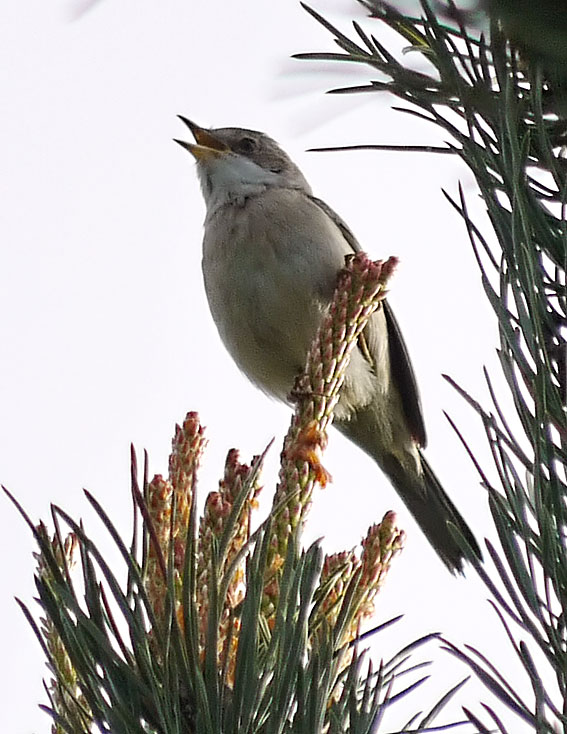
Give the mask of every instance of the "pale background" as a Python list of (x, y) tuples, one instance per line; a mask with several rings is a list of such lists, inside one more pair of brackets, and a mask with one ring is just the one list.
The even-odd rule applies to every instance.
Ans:
[[(325, 88), (377, 78), (376, 71), (288, 60), (292, 53), (332, 48), (329, 35), (292, 0), (238, 2), (106, 0), (94, 5), (38, 0), (4, 3), (0, 36), (0, 130), (2, 136), (0, 282), (0, 482), (14, 492), (35, 521), (49, 518), (50, 501), (81, 517), (98, 540), (105, 537), (81, 493), (84, 486), (94, 493), (125, 532), (129, 529), (129, 444), (149, 451), (151, 472), (165, 472), (173, 427), (190, 410), (199, 410), (210, 440), (202, 473), (201, 495), (216, 485), (227, 449), (236, 445), (247, 459), (277, 437), (263, 473), (268, 496), (274, 489), (279, 449), (290, 414), (249, 385), (223, 350), (208, 312), (200, 275), (200, 240), (204, 209), (190, 157), (170, 140), (189, 133), (174, 115), (181, 113), (204, 125), (250, 127), (270, 132), (297, 161), (316, 192), (343, 216), (372, 256), (398, 255), (402, 260), (390, 296), (406, 336), (420, 384), (429, 435), (428, 458), (479, 537), (494, 536), (477, 475), (441, 411), (445, 408), (456, 420), (494, 478), (479, 420), (440, 376), (446, 372), (486, 402), (482, 365), (496, 373), (497, 334), (463, 225), (441, 194), (441, 186), (454, 195), (461, 180), (471, 207), (481, 210), (472, 176), (457, 159), (390, 153), (305, 153), (307, 147), (358, 143), (440, 143), (444, 138), (432, 127), (389, 109), (391, 99), (377, 95), (324, 97)], [(430, 549), (399, 500), (370, 460), (333, 432), (325, 462), (335, 481), (325, 490), (316, 492), (306, 542), (322, 536), (329, 552), (352, 547), (388, 509), (395, 509), (409, 538), (378, 601), (376, 624), (402, 612), (406, 618), (373, 644), (376, 662), (422, 634), (441, 630), (451, 641), (479, 646), (515, 680), (516, 663), (476, 578), (453, 580)], [(39, 646), (13, 599), (16, 594), (34, 608), (31, 534), (8, 501), (0, 497), (3, 526), (1, 549), (0, 730), (13, 733), (49, 731), (49, 720), (36, 706), (46, 700), (40, 683), (45, 671)], [(386, 730), (392, 729), (468, 673), (466, 669), (432, 645), (419, 658), (436, 658), (423, 694), (394, 709)], [(350, 17), (364, 19), (357, 5), (346, 0), (316, 6), (348, 32)], [(480, 688), (472, 684), (461, 693), (459, 702), (479, 712)]]

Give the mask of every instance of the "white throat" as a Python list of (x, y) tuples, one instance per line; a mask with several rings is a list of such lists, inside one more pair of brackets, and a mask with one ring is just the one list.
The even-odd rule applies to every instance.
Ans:
[(209, 216), (220, 207), (230, 203), (242, 205), (246, 197), (263, 192), (269, 186), (277, 185), (279, 178), (278, 174), (263, 168), (249, 159), (237, 154), (230, 153), (221, 157), (210, 158), (204, 161), (199, 161), (197, 167), (200, 182), (207, 208), (207, 215)]

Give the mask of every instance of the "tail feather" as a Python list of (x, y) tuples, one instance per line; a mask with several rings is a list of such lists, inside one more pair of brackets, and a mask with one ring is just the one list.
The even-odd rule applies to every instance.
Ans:
[(395, 488), (438, 555), (451, 572), (463, 573), (463, 562), (466, 556), (450, 529), (450, 525), (454, 525), (464, 538), (475, 556), (482, 559), (481, 551), (471, 530), (445, 491), (425, 458), (419, 453), (423, 472), (420, 476), (411, 474), (393, 457), (388, 457), (380, 463), (390, 478)]
[(380, 430), (380, 422), (384, 420), (384, 411), (380, 412), (374, 405), (368, 409), (359, 411), (349, 420), (335, 421), (334, 425), (350, 439), (371, 456), (387, 476), (413, 516), (428, 540), (450, 571), (454, 573), (462, 573), (466, 552), (462, 550), (450, 529), (450, 525), (455, 526), (467, 542), (474, 556), (482, 559), (482, 554), (471, 530), (445, 491), (421, 452), (416, 446), (408, 447), (411, 439), (403, 436), (403, 427), (400, 423), (394, 424), (406, 442), (406, 461), (401, 462), (393, 453), (393, 440), (384, 441), (384, 432)]

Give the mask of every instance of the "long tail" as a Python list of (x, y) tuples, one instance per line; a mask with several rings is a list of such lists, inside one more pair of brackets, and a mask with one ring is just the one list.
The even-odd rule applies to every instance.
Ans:
[(466, 557), (450, 530), (449, 525), (455, 526), (466, 540), (474, 555), (481, 559), (481, 551), (471, 530), (445, 491), (424, 457), (420, 454), (421, 464), (423, 470), (421, 476), (409, 472), (393, 457), (388, 457), (378, 463), (388, 475), (393, 485), (424, 533), (430, 543), (451, 572), (463, 573), (463, 562)]
[[(359, 411), (348, 421), (335, 421), (334, 425), (351, 440), (370, 455), (388, 477), (391, 483), (406, 505), (434, 549), (451, 572), (463, 573), (463, 565), (466, 555), (450, 531), (450, 525), (455, 526), (465, 538), (474, 555), (481, 559), (482, 554), (471, 530), (445, 491), (421, 452), (416, 454), (413, 448), (407, 452), (407, 460), (402, 464), (393, 451), (393, 442), (391, 438), (385, 443), (383, 438), (389, 434), (380, 429), (380, 423), (388, 414), (378, 404)], [(409, 433), (405, 438), (407, 444), (411, 440)], [(398, 422), (397, 429), (403, 435), (402, 431)]]

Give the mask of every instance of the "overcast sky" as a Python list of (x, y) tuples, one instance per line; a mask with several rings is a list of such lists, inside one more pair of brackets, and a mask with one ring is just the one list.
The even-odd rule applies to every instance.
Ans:
[[(223, 349), (208, 311), (199, 268), (204, 209), (191, 158), (171, 141), (188, 133), (175, 114), (183, 114), (206, 126), (242, 126), (267, 131), (294, 157), (318, 195), (340, 213), (372, 256), (401, 258), (390, 296), (410, 349), (421, 390), (429, 438), (427, 456), (479, 538), (494, 535), (476, 473), (441, 411), (451, 413), (494, 478), (479, 420), (440, 376), (446, 372), (486, 403), (481, 367), (486, 364), (496, 376), (496, 331), (463, 225), (442, 196), (442, 187), (455, 196), (462, 181), (471, 208), (482, 212), (472, 177), (457, 159), (389, 153), (306, 153), (307, 147), (355, 143), (440, 143), (444, 136), (415, 118), (392, 111), (387, 96), (324, 96), (325, 88), (376, 78), (374, 71), (289, 60), (292, 53), (330, 48), (330, 36), (292, 0), (239, 2), (103, 0), (95, 4), (32, 0), (4, 3), (0, 39), (2, 163), (0, 167), (1, 218), (0, 285), (0, 480), (16, 495), (34, 520), (48, 519), (51, 501), (86, 521), (87, 530), (100, 540), (105, 536), (81, 493), (84, 486), (95, 494), (126, 534), (129, 527), (129, 444), (149, 451), (151, 473), (165, 472), (174, 425), (190, 410), (198, 410), (210, 439), (200, 485), (202, 496), (217, 485), (227, 450), (235, 445), (247, 460), (276, 436), (264, 473), (267, 494), (275, 485), (279, 449), (290, 418), (288, 409), (269, 400), (245, 380)], [(399, 499), (370, 459), (333, 432), (324, 462), (335, 481), (323, 491), (317, 489), (305, 543), (322, 536), (327, 551), (351, 548), (388, 509), (396, 510), (409, 538), (380, 596), (375, 623), (405, 612), (405, 620), (375, 643), (376, 661), (426, 632), (441, 631), (452, 641), (475, 644), (515, 676), (510, 649), (475, 577), (453, 580), (424, 540)], [(47, 702), (40, 683), (45, 672), (39, 647), (13, 599), (16, 594), (33, 606), (33, 545), (30, 534), (9, 502), (2, 498), (1, 615), (0, 730), (13, 734), (48, 731), (51, 724), (36, 704)], [(434, 647), (422, 654), (437, 659), (422, 703), (424, 707), (468, 672)], [(347, 31), (350, 18), (364, 19), (357, 5), (347, 0), (317, 5)], [(478, 710), (479, 688), (470, 685), (458, 701)]]

